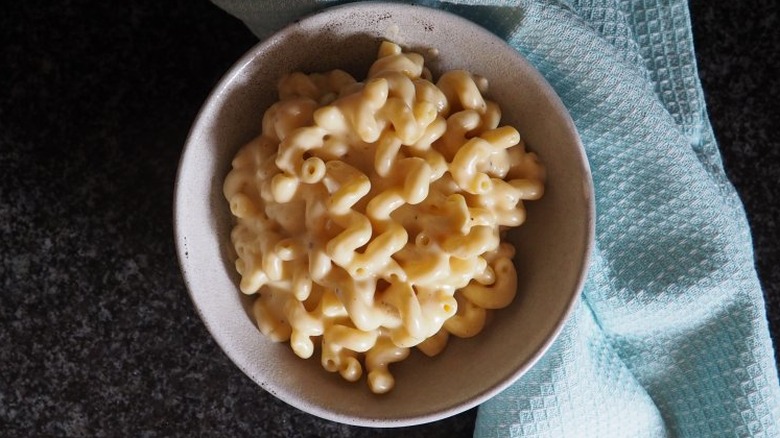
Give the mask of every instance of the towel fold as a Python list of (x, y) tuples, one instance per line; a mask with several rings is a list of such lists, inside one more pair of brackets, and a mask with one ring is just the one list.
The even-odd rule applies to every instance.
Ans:
[[(595, 250), (584, 293), (558, 340), (537, 365), (514, 385), (480, 407), (474, 436), (594, 436), (780, 436), (780, 387), (765, 315), (763, 295), (755, 273), (751, 237), (741, 202), (726, 176), (708, 118), (696, 68), (687, 1), (679, 0), (527, 0), (505, 1), (475, 0), (451, 2), (423, 1), (417, 3), (442, 8), (471, 19), (506, 40), (540, 70), (566, 104), (581, 135), (593, 173), (597, 213)], [(243, 20), (260, 39), (299, 16), (343, 1), (286, 1), (213, 0), (216, 4)]]

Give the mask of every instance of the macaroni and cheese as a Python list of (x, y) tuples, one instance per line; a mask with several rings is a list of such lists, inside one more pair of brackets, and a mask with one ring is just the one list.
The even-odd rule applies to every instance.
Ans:
[(541, 198), (544, 190), (544, 169), (533, 152), (527, 152), (516, 129), (499, 125), (501, 113), (497, 104), (485, 99), (487, 80), (463, 70), (445, 72), (435, 83), (420, 54), (402, 51), (398, 45), (384, 41), (365, 81), (359, 82), (342, 70), (313, 74), (291, 73), (279, 82), (279, 99), (262, 117), (262, 133), (238, 152), (222, 188), (237, 222), (230, 235), (238, 257), (234, 265), (241, 276), (240, 290), (257, 296), (252, 307), (260, 331), (274, 341), (288, 341), (296, 355), (306, 359), (318, 352), (323, 367), (351, 382), (360, 379), (365, 370), (371, 392), (387, 393), (395, 384), (388, 365), (405, 359), (413, 346), (432, 357), (444, 350), (450, 334), (466, 338), (481, 332), (489, 311), (507, 306), (516, 294), (517, 276), (512, 259), (515, 247), (501, 240), (504, 231), (525, 221), (523, 201)]

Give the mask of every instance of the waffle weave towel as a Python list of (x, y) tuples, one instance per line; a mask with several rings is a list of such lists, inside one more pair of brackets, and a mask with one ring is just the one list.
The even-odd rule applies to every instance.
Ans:
[[(696, 68), (687, 1), (681, 0), (526, 0), (506, 1), (474, 0), (451, 2), (424, 1), (419, 3), (448, 10), (472, 20), (508, 41), (540, 70), (569, 108), (586, 148), (596, 187), (597, 224), (595, 253), (583, 296), (560, 337), (542, 360), (513, 386), (480, 407), (475, 433), (479, 437), (515, 436), (644, 437), (780, 436), (780, 387), (765, 315), (763, 296), (754, 269), (751, 238), (742, 205), (725, 174), (707, 114)], [(212, 0), (242, 20), (261, 38), (301, 15), (338, 2), (314, 1)]]

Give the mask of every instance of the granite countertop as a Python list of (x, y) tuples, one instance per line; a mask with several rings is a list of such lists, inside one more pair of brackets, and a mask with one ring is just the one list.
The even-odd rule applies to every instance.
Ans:
[[(426, 426), (382, 431), (338, 425), (297, 411), (264, 392), (231, 363), (211, 339), (191, 304), (178, 268), (172, 236), (173, 185), (180, 152), (195, 114), (217, 80), (256, 39), (237, 21), (206, 1), (172, 1), (90, 2), (15, 2), (0, 7), (0, 166), (0, 324), (0, 435), (170, 436), (188, 434), (230, 436), (244, 435), (297, 437), (320, 436), (366, 437), (371, 436), (471, 436), (476, 410)], [(711, 117), (728, 173), (743, 198), (753, 232), (758, 272), (763, 283), (773, 339), (780, 339), (780, 227), (779, 218), (780, 140), (773, 130), (780, 125), (780, 89), (775, 73), (780, 70), (780, 24), (777, 5), (771, 1), (711, 2), (696, 0), (691, 6), (699, 67)]]

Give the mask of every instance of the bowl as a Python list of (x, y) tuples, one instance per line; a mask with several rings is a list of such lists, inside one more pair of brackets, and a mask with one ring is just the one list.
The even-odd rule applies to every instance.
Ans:
[[(499, 38), (474, 23), (449, 13), (420, 6), (373, 2), (334, 7), (297, 21), (252, 48), (231, 68), (209, 96), (194, 123), (182, 155), (176, 182), (174, 223), (177, 251), (183, 276), (195, 306), (208, 330), (229, 358), (260, 387), (294, 407), (323, 418), (347, 424), (374, 427), (399, 427), (431, 422), (463, 412), (489, 399), (516, 381), (535, 364), (555, 340), (580, 293), (587, 270), (594, 231), (593, 186), (586, 157), (571, 117), (556, 94), (531, 64)], [(509, 307), (496, 311), (489, 325), (478, 336), (466, 339), (452, 338), (444, 352), (432, 359), (414, 350), (408, 359), (392, 366), (397, 386), (388, 394), (374, 395), (363, 382), (347, 383), (336, 373), (325, 372), (316, 356), (306, 361), (295, 356), (288, 343), (273, 343), (260, 333), (249, 312), (250, 299), (239, 291), (230, 236), (232, 217), (221, 190), (236, 150), (260, 133), (262, 113), (277, 99), (276, 83), (283, 74), (295, 71), (314, 72), (341, 68), (363, 79), (382, 40), (389, 40), (422, 54), (434, 72), (463, 68), (490, 80), (489, 98), (499, 103), (503, 111), (502, 123), (516, 127), (530, 149), (538, 154), (547, 169), (546, 193), (541, 200), (527, 203), (528, 220), (508, 237), (517, 247), (515, 262), (519, 276), (517, 297)]]

